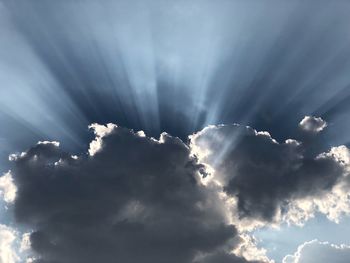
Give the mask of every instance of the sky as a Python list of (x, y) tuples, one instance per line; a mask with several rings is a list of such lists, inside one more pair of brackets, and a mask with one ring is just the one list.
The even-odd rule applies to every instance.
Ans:
[(293, 1), (281, 0), (185, 0), (47, 1), (0, 0), (0, 263), (149, 263), (329, 263), (347, 263), (350, 256), (350, 87), (350, 2), (341, 0), (330, 1), (322, 0)]

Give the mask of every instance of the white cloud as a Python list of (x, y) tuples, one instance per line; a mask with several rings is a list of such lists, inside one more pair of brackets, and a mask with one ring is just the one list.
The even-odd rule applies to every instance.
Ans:
[(38, 145), (43, 144), (43, 145), (50, 144), (55, 145), (53, 146), (59, 147), (60, 143), (56, 141), (40, 141), (39, 140)]
[(0, 263), (13, 263), (18, 262), (19, 259), (13, 247), (14, 243), (16, 239), (16, 233), (10, 228), (4, 225), (0, 225)]
[(92, 156), (96, 154), (97, 152), (101, 150), (102, 146), (102, 138), (107, 135), (113, 131), (113, 129), (117, 127), (117, 125), (110, 123), (109, 122), (106, 126), (97, 124), (98, 123), (94, 123), (90, 125), (89, 124), (89, 129), (92, 129), (96, 137), (95, 136), (95, 140), (91, 141), (88, 152), (89, 152), (89, 155)]
[(31, 245), (30, 240), (30, 234), (31, 234), (29, 231), (28, 233), (24, 233), (22, 236), (21, 242), (20, 245), (20, 252), (24, 252), (29, 250)]
[(321, 242), (317, 240), (311, 240), (313, 241), (306, 242), (298, 247), (297, 251), (292, 255), (288, 255), (283, 259), (283, 263), (349, 263), (350, 255), (350, 246), (343, 244), (339, 245), (335, 245), (328, 242)]
[(6, 172), (3, 176), (0, 177), (0, 195), (6, 203), (11, 203), (15, 200), (17, 188), (13, 182), (13, 180), (12, 176), (10, 172)]
[(254, 261), (258, 261), (266, 263), (275, 263), (275, 261), (268, 258), (266, 254), (267, 250), (263, 248), (258, 248), (257, 245), (258, 241), (253, 236), (246, 234), (241, 234), (240, 237), (242, 241), (239, 245), (234, 251), (235, 254), (239, 256), (243, 257), (248, 260)]
[(319, 117), (309, 116), (305, 116), (299, 124), (300, 127), (304, 130), (310, 132), (316, 133), (320, 132), (325, 128), (327, 127), (327, 122), (323, 120), (323, 119)]

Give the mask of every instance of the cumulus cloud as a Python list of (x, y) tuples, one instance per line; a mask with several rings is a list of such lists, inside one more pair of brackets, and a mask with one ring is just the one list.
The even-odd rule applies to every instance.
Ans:
[(312, 240), (314, 241), (306, 242), (299, 246), (296, 252), (292, 255), (287, 256), (283, 259), (283, 263), (318, 263), (322, 262), (343, 263), (348, 263), (350, 256), (350, 246), (345, 245), (343, 244), (339, 245), (335, 245), (328, 242), (321, 242), (317, 240)]
[(13, 263), (17, 262), (19, 258), (18, 257), (13, 246), (16, 239), (16, 234), (13, 229), (10, 228), (4, 225), (0, 225), (0, 263)]
[[(344, 183), (347, 179), (349, 163), (344, 161), (349, 149), (344, 146), (334, 148), (329, 152), (310, 157), (304, 154), (306, 145), (291, 139), (279, 144), (268, 132), (258, 132), (252, 128), (235, 124), (231, 125), (210, 126), (191, 136), (190, 146), (194, 155), (198, 157), (201, 162), (212, 168), (211, 181), (221, 185), (233, 210), (232, 217), (238, 217), (235, 222), (242, 224), (245, 220), (271, 222), (281, 219), (287, 214), (290, 204), (296, 200), (303, 201), (310, 197), (325, 201), (329, 193), (337, 193), (340, 186), (349, 189), (349, 185)], [(347, 195), (344, 195), (344, 202), (348, 202)], [(337, 207), (340, 212), (342, 207)], [(321, 207), (321, 201), (318, 206)]]
[(245, 258), (252, 261), (257, 260), (261, 262), (265, 262), (274, 263), (274, 261), (269, 259), (266, 254), (268, 254), (267, 253), (266, 249), (257, 247), (258, 240), (253, 236), (249, 234), (243, 233), (239, 236), (241, 237), (241, 241), (239, 245), (234, 250), (235, 254)]
[(257, 243), (249, 233), (254, 228), (283, 221), (298, 224), (309, 219), (317, 211), (323, 213), (336, 222), (343, 214), (350, 213), (348, 192), (349, 182), (350, 152), (346, 146), (339, 146), (313, 156), (305, 154), (307, 144), (291, 139), (281, 143), (277, 141), (267, 132), (259, 132), (249, 127), (236, 124), (228, 125), (209, 126), (191, 136), (188, 144), (166, 133), (161, 134), (159, 140), (147, 136), (142, 132), (137, 132), (112, 124), (105, 125), (93, 124), (89, 127), (94, 131), (95, 137), (86, 153), (76, 156), (63, 151), (57, 142), (41, 142), (23, 153), (11, 156), (14, 165), (11, 174), (16, 190), (14, 209), (16, 221), (30, 227), (33, 231), (26, 236), (25, 242), (33, 251), (36, 263), (121, 262), (125, 263), (146, 262), (217, 263), (272, 262), (266, 255), (266, 250), (257, 247)]
[(12, 158), (14, 163), (13, 176), (17, 191), (14, 208), (17, 221), (31, 227), (33, 231), (30, 235), (30, 245), (36, 255), (36, 262), (45, 263), (114, 262), (133, 263), (137, 262), (150, 263), (160, 262), (177, 263), (195, 262), (200, 257), (202, 262), (218, 263), (249, 262), (242, 257), (234, 255), (232, 251), (240, 241), (236, 228), (228, 222), (217, 203), (220, 201), (216, 193), (205, 188), (199, 179), (204, 175), (203, 167), (191, 153), (189, 147), (179, 139), (163, 133), (159, 140), (147, 137), (142, 133), (138, 133), (110, 124), (105, 126), (95, 124), (91, 126), (97, 137), (90, 145), (89, 153), (76, 157), (62, 151), (57, 143), (40, 143), (25, 152)]
[(329, 157), (334, 158), (344, 169), (344, 173), (338, 180), (331, 190), (320, 195), (311, 196), (291, 201), (288, 207), (288, 212), (284, 216), (284, 220), (290, 223), (301, 225), (305, 223), (309, 219), (314, 217), (316, 212), (319, 212), (325, 214), (329, 220), (339, 223), (341, 219), (344, 215), (350, 215), (350, 196), (349, 192), (350, 184), (350, 150), (344, 146), (337, 147), (332, 147), (329, 152), (320, 154), (317, 158)]
[(325, 121), (320, 117), (309, 116), (305, 116), (301, 121), (299, 124), (300, 128), (308, 132), (316, 133), (320, 132), (325, 128), (327, 127), (327, 122)]
[(17, 189), (14, 183), (13, 184), (13, 179), (11, 174), (9, 171), (2, 176), (0, 178), (0, 198), (2, 195), (2, 199), (7, 203), (12, 203), (14, 200), (16, 196), (16, 193)]

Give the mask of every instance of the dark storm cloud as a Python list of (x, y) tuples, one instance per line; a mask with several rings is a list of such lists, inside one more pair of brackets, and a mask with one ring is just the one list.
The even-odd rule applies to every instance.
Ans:
[(246, 262), (242, 259), (227, 253), (239, 240), (235, 227), (226, 223), (220, 210), (215, 204), (217, 197), (205, 189), (199, 182), (203, 166), (190, 156), (190, 149), (179, 139), (164, 133), (158, 141), (127, 129), (110, 125), (106, 126), (93, 125), (97, 138), (90, 146), (89, 155), (71, 156), (60, 149), (58, 143), (42, 142), (33, 147), (23, 154), (11, 157), (15, 164), (13, 175), (14, 181), (18, 189), (15, 204), (15, 213), (17, 221), (28, 226), (34, 230), (30, 237), (32, 249), (37, 253), (39, 263), (73, 263), (120, 262), (129, 263), (142, 262), (146, 263), (165, 262), (183, 263), (194, 262), (197, 254), (204, 255), (203, 262), (217, 263)]
[(278, 212), (284, 214), (290, 201), (312, 196), (318, 196), (330, 191), (346, 172), (345, 167), (333, 155), (324, 153), (316, 156), (308, 156), (304, 155), (307, 145), (294, 140), (288, 140), (283, 143), (277, 143), (267, 132), (257, 132), (251, 128), (239, 125), (223, 125), (208, 127), (191, 137), (192, 148), (202, 161), (213, 167), (215, 171), (214, 178), (218, 179), (223, 185), (224, 191), (231, 196), (236, 197), (238, 201), (238, 211), (239, 217), (272, 221)]

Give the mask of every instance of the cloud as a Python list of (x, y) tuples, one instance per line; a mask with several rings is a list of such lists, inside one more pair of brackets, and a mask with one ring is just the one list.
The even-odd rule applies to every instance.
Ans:
[[(349, 153), (349, 149), (345, 146), (335, 147), (328, 152), (319, 154), (315, 156), (304, 155), (307, 146), (300, 142), (290, 139), (280, 143), (273, 139), (268, 132), (259, 132), (249, 127), (234, 124), (228, 125), (210, 126), (195, 134), (190, 137), (190, 145), (193, 155), (197, 156), (200, 162), (212, 168), (212, 174), (207, 181), (215, 182), (222, 187), (232, 209), (232, 217), (236, 217), (235, 223), (240, 224), (247, 220), (264, 222), (272, 222), (280, 220), (288, 213), (290, 204), (297, 200), (304, 201), (308, 198), (323, 200), (328, 199), (327, 194), (336, 193), (339, 187), (349, 188), (347, 181), (349, 162), (345, 160)], [(335, 208), (330, 201), (328, 206), (338, 209), (339, 213), (343, 211), (341, 206)], [(346, 194), (343, 201), (348, 202)], [(324, 212), (329, 212), (325, 207)]]
[(242, 233), (240, 236), (242, 240), (239, 245), (235, 248), (234, 253), (244, 258), (252, 261), (257, 260), (261, 262), (265, 262), (274, 263), (274, 261), (269, 259), (266, 254), (267, 253), (266, 249), (258, 247), (257, 244), (258, 244), (258, 240), (252, 235), (246, 233)]
[(339, 245), (335, 245), (328, 242), (321, 242), (317, 240), (312, 240), (314, 241), (306, 242), (299, 246), (296, 252), (292, 255), (287, 256), (283, 259), (283, 263), (316, 263), (323, 262), (344, 263), (348, 263), (350, 256), (350, 246), (344, 245), (345, 244)]
[(194, 262), (200, 256), (203, 262), (216, 263), (218, 258), (225, 263), (248, 261), (231, 253), (240, 241), (236, 228), (227, 221), (220, 207), (217, 193), (206, 188), (200, 181), (204, 168), (191, 153), (189, 147), (179, 139), (163, 133), (158, 140), (147, 137), (141, 132), (136, 133), (130, 130), (111, 124), (104, 126), (95, 124), (91, 126), (97, 137), (90, 145), (89, 154), (73, 156), (62, 151), (56, 142), (39, 143), (24, 153), (11, 157), (14, 163), (13, 178), (17, 188), (17, 194), (14, 205), (15, 215), (18, 222), (26, 224), (34, 230), (30, 235), (30, 245), (36, 255), (37, 263), (121, 262), (125, 263), (144, 262), (173, 262), (179, 263)]
[(17, 262), (18, 258), (18, 257), (13, 247), (16, 236), (15, 232), (10, 228), (4, 225), (0, 225), (0, 263), (13, 263)]
[(16, 192), (17, 190), (15, 184), (13, 183), (13, 179), (11, 173), (9, 172), (0, 177), (0, 198), (2, 195), (2, 199), (7, 203), (12, 203), (14, 200), (16, 196)]
[(248, 233), (254, 228), (283, 221), (299, 224), (313, 216), (316, 211), (324, 213), (332, 220), (336, 221), (344, 214), (350, 213), (348, 193), (349, 186), (350, 152), (346, 146), (339, 146), (313, 156), (305, 155), (308, 145), (290, 138), (281, 144), (267, 132), (259, 132), (249, 127), (236, 124), (209, 126), (189, 137), (189, 143), (185, 144), (181, 139), (162, 133), (158, 141), (141, 131), (137, 132), (111, 124), (103, 125), (93, 124), (89, 127), (94, 131), (95, 137), (86, 153), (76, 156), (61, 150), (59, 143), (49, 141), (41, 142), (24, 152), (9, 157), (13, 162), (12, 179), (17, 189), (14, 205), (15, 217), (18, 223), (25, 224), (33, 230), (27, 243), (31, 246), (37, 263), (122, 262), (169, 262), (196, 263), (271, 262), (266, 255), (266, 250), (257, 248), (257, 241)]
[(344, 146), (340, 146), (338, 147), (332, 147), (329, 152), (319, 155), (319, 158), (323, 158), (324, 156), (333, 158), (344, 167), (344, 174), (338, 180), (331, 190), (320, 195), (314, 196), (312, 195), (305, 198), (293, 200), (288, 206), (288, 213), (286, 213), (284, 218), (287, 222), (301, 225), (309, 219), (315, 216), (315, 212), (319, 212), (325, 214), (329, 220), (339, 223), (341, 218), (345, 215), (350, 215), (350, 196), (349, 192), (350, 184), (350, 152), (348, 148)]
[(320, 117), (309, 116), (305, 116), (299, 124), (300, 128), (308, 132), (316, 133), (320, 132), (327, 127), (327, 122), (325, 121)]

